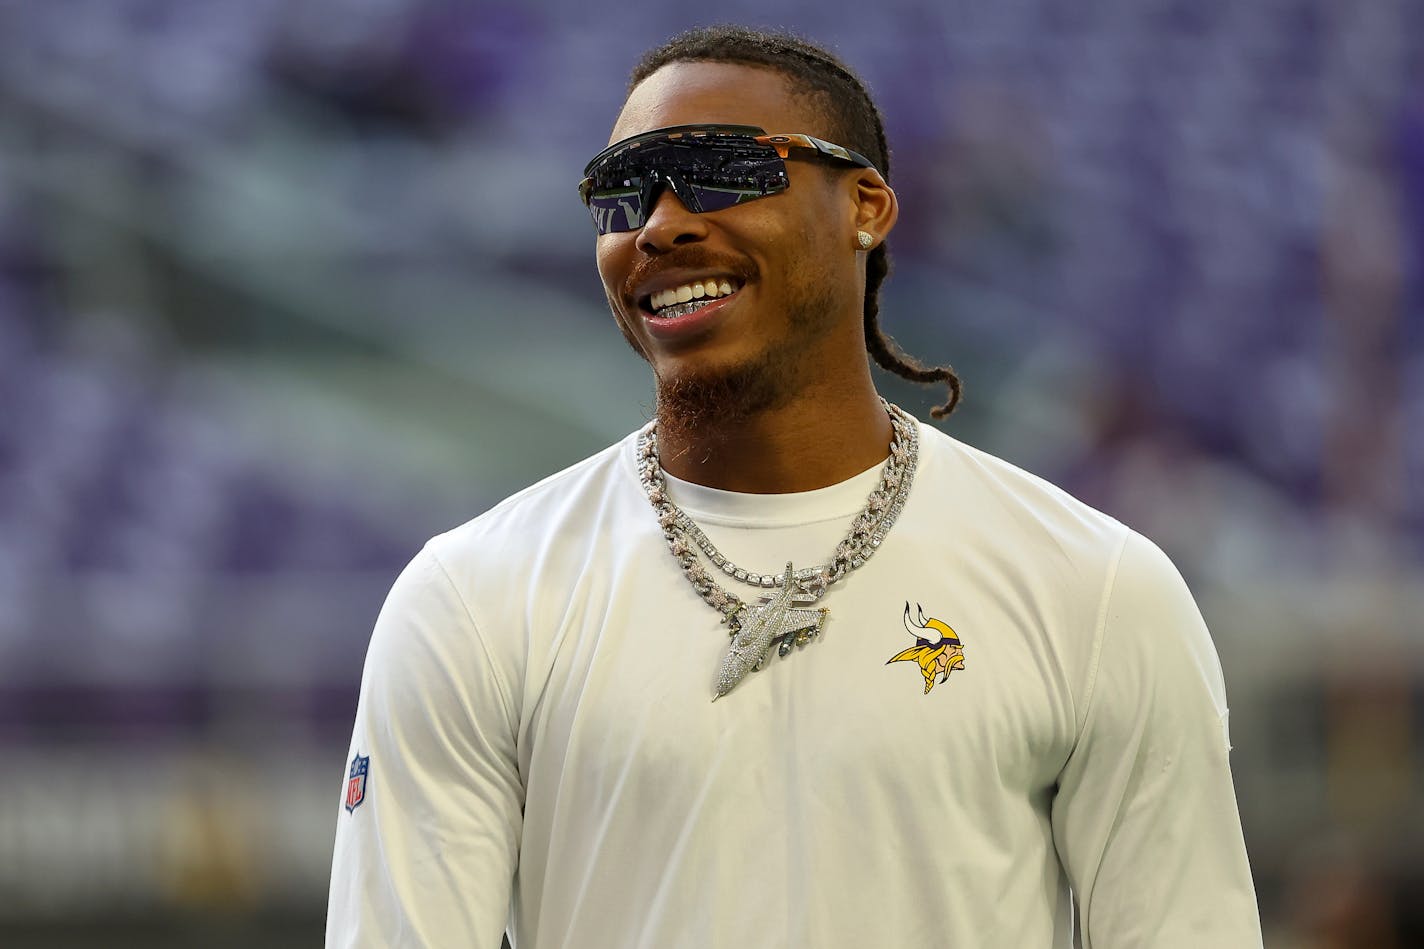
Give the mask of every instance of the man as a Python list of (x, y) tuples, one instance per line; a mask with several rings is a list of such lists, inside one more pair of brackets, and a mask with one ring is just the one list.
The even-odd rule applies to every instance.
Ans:
[(516, 947), (1069, 947), (1076, 922), (1086, 947), (1258, 947), (1257, 912), (1228, 768), (1225, 700), (1215, 651), (1179, 575), (1153, 544), (1032, 476), (915, 422), (877, 397), (865, 354), (914, 379), (945, 382), (958, 400), (953, 372), (915, 366), (879, 333), (876, 300), (897, 209), (879, 115), (857, 78), (824, 51), (789, 37), (723, 27), (681, 35), (638, 66), (607, 150), (590, 162), (581, 191), (597, 226), (597, 264), (620, 331), (654, 370), (658, 397), (655, 424), (431, 542), (399, 578), (377, 624), (367, 661), (337, 838), (328, 926), (328, 946), (497, 946), (507, 925)]

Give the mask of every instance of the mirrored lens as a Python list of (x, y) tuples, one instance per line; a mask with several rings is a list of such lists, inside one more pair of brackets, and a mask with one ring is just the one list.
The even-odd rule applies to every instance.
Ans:
[(631, 179), (610, 187), (600, 187), (595, 183), (587, 192), (587, 204), (599, 234), (641, 229), (645, 221), (646, 214), (642, 197), (642, 179)]
[(697, 201), (699, 211), (707, 212), (720, 210), (784, 190), (785, 184), (773, 181), (768, 182), (764, 185), (746, 184), (730, 186), (713, 183), (689, 181), (686, 186)]
[(721, 135), (704, 137), (641, 142), (627, 149), (610, 153), (589, 166), (581, 191), (599, 234), (642, 229), (655, 194), (666, 181), (689, 210), (698, 213), (716, 211), (785, 190), (788, 184), (784, 162), (773, 148), (744, 135)]

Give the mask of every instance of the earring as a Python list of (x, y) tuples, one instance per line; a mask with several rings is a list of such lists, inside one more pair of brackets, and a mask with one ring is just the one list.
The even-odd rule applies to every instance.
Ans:
[(874, 243), (875, 239), (873, 235), (865, 231), (857, 231), (857, 239), (860, 250), (869, 250)]

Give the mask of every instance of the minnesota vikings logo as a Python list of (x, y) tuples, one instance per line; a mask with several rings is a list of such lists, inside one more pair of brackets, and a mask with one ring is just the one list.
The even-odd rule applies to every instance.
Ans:
[(907, 600), (903, 617), (905, 628), (917, 641), (916, 645), (897, 653), (886, 664), (898, 661), (914, 661), (918, 663), (925, 681), (924, 694), (928, 694), (936, 683), (936, 675), (942, 683), (948, 678), (951, 671), (965, 669), (963, 645), (957, 633), (947, 624), (936, 618), (926, 618), (921, 607), (917, 604), (918, 623), (914, 622), (911, 617), (910, 606)]

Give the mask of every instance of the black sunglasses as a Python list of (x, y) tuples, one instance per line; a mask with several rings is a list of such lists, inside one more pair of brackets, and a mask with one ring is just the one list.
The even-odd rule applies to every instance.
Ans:
[(614, 143), (594, 157), (586, 166), (579, 191), (600, 235), (641, 229), (665, 184), (693, 214), (715, 211), (785, 191), (790, 186), (784, 163), (794, 149), (811, 157), (874, 169), (874, 163), (853, 150), (800, 133), (767, 135), (760, 127), (729, 125), (685, 125), (654, 130)]

